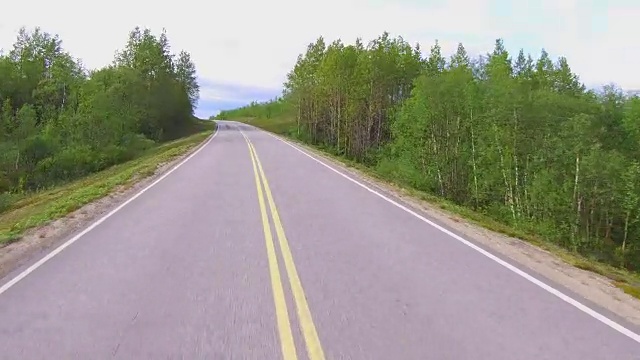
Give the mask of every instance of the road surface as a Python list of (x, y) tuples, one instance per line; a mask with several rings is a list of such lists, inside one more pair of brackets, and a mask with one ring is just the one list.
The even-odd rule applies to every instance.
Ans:
[(602, 309), (580, 308), (579, 298), (571, 298), (526, 277), (451, 235), (384, 199), (269, 134), (239, 123), (221, 122), (215, 138), (173, 172), (80, 237), (74, 236), (66, 248), (31, 267), (28, 274), (16, 272), (0, 283), (0, 358), (5, 359), (320, 359), (414, 359), (535, 360), (640, 359), (638, 330), (597, 314)]

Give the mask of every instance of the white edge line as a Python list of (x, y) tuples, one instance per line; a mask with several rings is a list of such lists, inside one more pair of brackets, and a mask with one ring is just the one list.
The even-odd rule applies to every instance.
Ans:
[(414, 216), (419, 219), (473, 249), (504, 267), (543, 289), (601, 322), (640, 344), (640, 335), (582, 303), (565, 294), (559, 290), (539, 280), (528, 273), (503, 260), (491, 253), (428, 219), (403, 205), (345, 174), (315, 157), (291, 142), (280, 137), (270, 132), (257, 128), (258, 129), (281, 141), (334, 172), (379, 197)]
[(3, 285), (0, 289), (0, 295), (9, 289), (55, 256), (60, 253), (66, 248), (78, 240), (83, 236), (102, 223), (117, 212), (147, 191), (180, 167), (206, 147), (215, 137), (218, 133), (218, 126), (216, 126), (216, 130), (205, 143), (187, 157), (149, 185), (134, 195), (114, 209), (90, 225), (81, 232), (74, 236), (32, 265)]

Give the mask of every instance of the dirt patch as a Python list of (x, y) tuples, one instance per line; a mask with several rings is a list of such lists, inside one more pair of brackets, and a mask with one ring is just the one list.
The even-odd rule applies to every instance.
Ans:
[(640, 300), (633, 297), (614, 285), (612, 280), (604, 276), (580, 269), (564, 261), (557, 256), (526, 241), (488, 230), (478, 225), (470, 223), (461, 217), (441, 209), (427, 202), (416, 198), (407, 191), (396, 186), (383, 183), (360, 171), (323, 154), (319, 151), (299, 142), (294, 142), (299, 146), (357, 179), (370, 187), (392, 195), (411, 207), (424, 213), (427, 217), (444, 226), (453, 230), (463, 237), (474, 240), (478, 244), (514, 260), (518, 263), (563, 286), (590, 301), (612, 312), (634, 324), (640, 326)]
[(98, 200), (85, 205), (63, 217), (44, 225), (27, 230), (18, 240), (0, 248), (0, 279), (4, 278), (7, 274), (32, 261), (35, 256), (49, 251), (62, 243), (74, 234), (80, 231), (121, 204), (157, 179), (191, 154), (206, 144), (210, 137), (207, 137), (203, 142), (193, 147), (183, 154), (169, 161), (159, 164), (153, 174), (137, 174), (131, 183), (117, 188), (110, 194)]

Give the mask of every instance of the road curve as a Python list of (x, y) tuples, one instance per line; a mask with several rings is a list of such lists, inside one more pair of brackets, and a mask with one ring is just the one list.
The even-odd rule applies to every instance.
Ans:
[(0, 281), (0, 359), (382, 359), (565, 360), (640, 359), (640, 337), (636, 328), (615, 319), (554, 284), (521, 273), (476, 249), (328, 168), (285, 142), (250, 126), (233, 122), (220, 122), (216, 137), (177, 169), (83, 235), (71, 237), (72, 243), (24, 276), (21, 269)]

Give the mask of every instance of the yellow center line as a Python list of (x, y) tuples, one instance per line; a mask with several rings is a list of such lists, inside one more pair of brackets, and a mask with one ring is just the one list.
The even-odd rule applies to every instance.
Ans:
[(248, 145), (253, 167), (264, 233), (266, 244), (271, 281), (276, 311), (277, 324), (281, 343), (281, 348), (284, 360), (297, 360), (296, 348), (294, 342), (282, 283), (275, 249), (261, 185), (256, 164), (256, 160), (248, 138), (243, 134)]
[(288, 243), (268, 182), (263, 170), (260, 160), (251, 141), (245, 136), (257, 164), (261, 179), (264, 186), (280, 246), (284, 260), (285, 266), (292, 290), (299, 320), (302, 330), (308, 354), (310, 360), (324, 360), (325, 358), (321, 345), (302, 286), (301, 282), (298, 275)]

